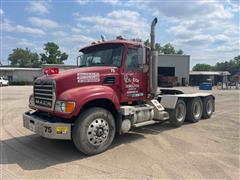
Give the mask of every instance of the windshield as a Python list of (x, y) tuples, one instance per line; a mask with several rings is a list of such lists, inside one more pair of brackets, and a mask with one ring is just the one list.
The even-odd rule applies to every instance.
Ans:
[(103, 45), (98, 47), (94, 47), (94, 46), (86, 50), (85, 51), (81, 58), (80, 65), (80, 67), (100, 66), (111, 66), (120, 67), (122, 62), (123, 47), (122, 45), (118, 45), (112, 44), (110, 45)]

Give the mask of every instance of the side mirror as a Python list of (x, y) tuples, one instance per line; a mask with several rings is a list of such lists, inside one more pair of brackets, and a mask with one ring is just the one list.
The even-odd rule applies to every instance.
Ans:
[(146, 58), (145, 60), (146, 56), (146, 49), (143, 47), (139, 48), (138, 49), (138, 64), (139, 62), (138, 66), (138, 69), (144, 72), (144, 73), (148, 72), (149, 67), (146, 63)]
[(83, 59), (83, 55), (79, 55), (78, 57), (77, 55), (77, 66), (80, 66), (81, 64), (81, 60)]

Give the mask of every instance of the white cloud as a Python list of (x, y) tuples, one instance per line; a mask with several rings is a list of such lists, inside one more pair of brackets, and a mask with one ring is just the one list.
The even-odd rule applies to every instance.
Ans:
[(92, 42), (93, 40), (94, 42), (94, 39), (90, 37), (85, 36), (80, 34), (73, 34), (69, 36), (66, 36), (60, 39), (63, 43), (70, 43), (75, 44), (73, 43), (79, 44), (77, 43), (82, 44), (88, 44)]
[(139, 12), (126, 10), (117, 10), (109, 13), (105, 16), (88, 16), (90, 17), (79, 16), (78, 19), (80, 22), (84, 22), (90, 24), (88, 28), (89, 30), (105, 34), (114, 35), (114, 36), (118, 35), (122, 35), (128, 38), (143, 38), (145, 39), (148, 35), (148, 31), (149, 27), (147, 22), (145, 18), (143, 18)]
[(72, 29), (71, 27), (71, 31), (75, 33), (79, 33), (83, 31), (82, 30), (78, 28), (73, 27)]
[(42, 27), (44, 29), (55, 28), (59, 27), (59, 24), (55, 21), (48, 19), (41, 18), (37, 17), (31, 17), (27, 19), (31, 22), (31, 24), (38, 27)]
[(68, 36), (68, 33), (67, 33), (63, 31), (55, 31), (57, 32), (53, 32), (52, 35), (56, 37), (63, 37)]
[(4, 14), (3, 8), (2, 10), (0, 7), (0, 16)]
[(224, 7), (224, 6), (221, 2), (212, 0), (210, 2), (208, 1), (194, 1), (188, 2), (190, 1), (164, 1), (158, 0), (160, 1), (149, 1), (145, 3), (142, 2), (140, 3), (145, 5), (146, 9), (150, 9), (159, 15), (164, 17), (171, 18), (179, 20), (184, 20), (189, 19), (187, 20), (198, 18), (198, 19), (205, 18), (214, 18), (212, 17), (219, 19), (228, 19), (232, 17), (233, 16), (232, 12), (228, 9)]
[(205, 45), (204, 46), (214, 42), (214, 38), (211, 35), (207, 34), (197, 34), (199, 35), (194, 35), (194, 36), (188, 39), (184, 39), (178, 40), (178, 43), (183, 45), (196, 46), (201, 46)]
[[(211, 58), (223, 56), (227, 57), (231, 56), (230, 52), (232, 52), (232, 57), (237, 53), (236, 49), (239, 48), (239, 43), (235, 43), (236, 38), (239, 37), (239, 24), (234, 20), (239, 15), (236, 13), (239, 9), (239, 4), (233, 1), (219, 1), (215, 0), (207, 1), (191, 1), (191, 3), (187, 1), (163, 1), (150, 1), (145, 3), (141, 3), (141, 9), (144, 4), (144, 9), (148, 9), (160, 18), (160, 23), (164, 24), (168, 29), (164, 30), (169, 34), (173, 35), (174, 40), (173, 41), (178, 47), (187, 51), (191, 54), (194, 60), (198, 55), (199, 57), (198, 51), (203, 53), (207, 51), (212, 53)], [(223, 53), (219, 54), (213, 52), (218, 51), (225, 52), (226, 54)]]
[[(62, 51), (66, 52), (69, 56), (68, 60), (64, 63), (71, 64), (76, 64), (76, 59), (79, 54), (79, 49), (87, 45), (88, 45), (96, 39), (80, 34), (68, 34), (65, 36), (57, 36), (55, 35), (56, 38), (52, 40), (54, 41), (52, 42), (56, 42), (59, 46)], [(59, 32), (57, 32), (58, 35), (62, 34)]]
[(45, 32), (43, 30), (35, 28), (27, 27), (20, 25), (12, 25), (14, 24), (10, 21), (6, 19), (4, 19), (1, 28), (2, 26), (3, 31), (10, 32), (28, 33), (29, 34), (38, 35), (40, 36), (45, 34)]
[(88, 3), (97, 3), (97, 2), (109, 4), (113, 5), (117, 5), (119, 2), (119, 0), (99, 0), (95, 1), (87, 0), (76, 0), (77, 3), (81, 5), (84, 5)]
[(118, 0), (100, 0), (104, 3), (111, 4), (112, 5), (116, 5), (120, 3), (120, 1)]
[(240, 4), (238, 0), (234, 1), (236, 0), (227, 0), (227, 4), (230, 6), (230, 10), (233, 12), (238, 12), (239, 14), (240, 10)]
[(83, 5), (91, 1), (89, 0), (76, 0), (77, 3), (81, 5)]
[(28, 47), (29, 49), (29, 47), (34, 48), (36, 47), (36, 44), (33, 43), (26, 39), (21, 39), (17, 41), (16, 44), (24, 47)]
[(50, 6), (49, 1), (31, 1), (29, 5), (30, 6), (26, 8), (27, 11), (33, 13), (41, 14), (45, 14), (49, 13), (49, 10)]
[(77, 23), (76, 27), (72, 27), (71, 30), (72, 32), (77, 33), (84, 33), (82, 32), (86, 33), (89, 33), (90, 32), (86, 25), (80, 24), (82, 23)]
[[(237, 46), (232, 47), (228, 46), (220, 46), (216, 48), (215, 47), (214, 51), (222, 53), (231, 53), (238, 52), (239, 54), (239, 48), (237, 48)], [(239, 44), (238, 45), (239, 47)]]

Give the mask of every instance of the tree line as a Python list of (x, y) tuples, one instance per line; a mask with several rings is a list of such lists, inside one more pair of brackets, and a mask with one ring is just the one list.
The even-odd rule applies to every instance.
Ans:
[(240, 55), (237, 56), (230, 60), (222, 62), (218, 62), (214, 65), (204, 64), (197, 64), (191, 69), (194, 71), (227, 71), (231, 73), (231, 75), (234, 75), (240, 73)]
[(27, 47), (26, 49), (18, 48), (12, 50), (12, 54), (11, 52), (8, 57), (8, 61), (10, 62), (10, 66), (19, 67), (30, 67), (34, 68), (42, 66), (40, 65), (43, 64), (63, 64), (66, 59), (67, 61), (68, 56), (69, 55), (64, 52), (62, 52), (59, 50), (59, 46), (53, 42), (49, 42), (45, 44), (44, 45), (44, 53), (41, 53), (39, 54), (35, 52), (31, 52)]

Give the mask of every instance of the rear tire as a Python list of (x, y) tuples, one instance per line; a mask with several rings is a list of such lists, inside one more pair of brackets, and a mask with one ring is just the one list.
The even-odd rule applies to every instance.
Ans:
[(113, 116), (110, 112), (105, 109), (101, 108), (90, 108), (81, 114), (77, 119), (74, 126), (72, 135), (73, 141), (77, 149), (87, 155), (92, 155), (100, 153), (106, 150), (111, 144), (114, 138), (116, 129), (115, 126), (115, 121)]
[(205, 119), (207, 119), (211, 117), (214, 109), (214, 101), (212, 96), (206, 96), (208, 97), (204, 97), (203, 100), (203, 112), (202, 117)]
[(179, 98), (176, 104), (175, 109), (169, 111), (170, 122), (172, 126), (176, 127), (180, 127), (183, 123), (185, 119), (186, 115), (186, 105), (184, 101), (180, 99)]
[(202, 99), (198, 97), (194, 97), (196, 98), (189, 99), (187, 105), (187, 115), (186, 117), (189, 122), (195, 123), (199, 121), (201, 119), (203, 111), (203, 104), (201, 100)]

